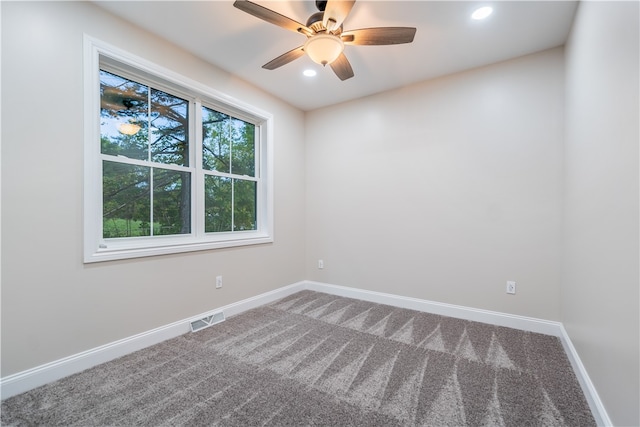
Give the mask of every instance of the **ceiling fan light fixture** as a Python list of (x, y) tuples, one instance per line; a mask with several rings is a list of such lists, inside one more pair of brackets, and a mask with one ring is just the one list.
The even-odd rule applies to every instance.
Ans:
[(344, 49), (344, 44), (340, 38), (331, 34), (321, 33), (308, 38), (304, 46), (304, 50), (313, 61), (324, 66), (333, 62), (341, 55)]

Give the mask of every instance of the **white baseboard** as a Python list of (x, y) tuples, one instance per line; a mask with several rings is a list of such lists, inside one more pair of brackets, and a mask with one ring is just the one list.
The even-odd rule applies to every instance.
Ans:
[(278, 300), (298, 291), (304, 289), (304, 283), (300, 282), (234, 303), (182, 320), (139, 334), (98, 347), (23, 371), (0, 379), (0, 397), (4, 399), (24, 392), (109, 361), (189, 332), (191, 322), (217, 312), (224, 312), (226, 317), (232, 316), (256, 307)]
[(532, 332), (555, 336), (559, 338), (563, 346), (598, 426), (609, 426), (613, 425), (601, 400), (562, 323), (527, 317), (461, 306), (378, 292), (311, 281), (304, 281), (304, 289), (327, 293), (352, 298), (435, 314), (507, 327)]
[(582, 389), (594, 417), (598, 426), (613, 426), (613, 425), (595, 387), (590, 378), (580, 358), (563, 325), (561, 325), (561, 334), (560, 339)]
[(302, 290), (310, 290), (430, 313), (550, 335), (559, 337), (563, 345), (598, 425), (603, 427), (612, 425), (607, 413), (569, 337), (561, 323), (557, 322), (419, 299), (415, 298), (311, 281), (302, 281), (231, 304), (213, 309), (208, 312), (114, 342), (15, 374), (0, 379), (0, 396), (4, 399), (35, 388), (89, 368), (189, 332), (190, 322), (220, 311), (229, 317), (277, 300)]
[(378, 292), (342, 286), (310, 281), (303, 282), (305, 289), (373, 302), (419, 311), (495, 325), (560, 337), (561, 333), (561, 323), (533, 318), (461, 306)]

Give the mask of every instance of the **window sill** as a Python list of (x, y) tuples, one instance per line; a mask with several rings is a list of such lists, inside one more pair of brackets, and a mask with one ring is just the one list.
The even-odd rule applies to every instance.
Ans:
[(129, 259), (162, 255), (166, 255), (207, 250), (273, 243), (273, 237), (267, 234), (261, 233), (251, 233), (243, 237), (238, 237), (238, 233), (229, 233), (227, 239), (223, 236), (215, 240), (199, 240), (174, 238), (169, 242), (167, 238), (161, 242), (151, 242), (147, 245), (141, 246), (139, 241), (134, 244), (126, 245), (128, 244), (120, 242), (109, 244), (103, 248), (102, 247), (90, 253), (85, 253), (84, 263), (90, 263)]

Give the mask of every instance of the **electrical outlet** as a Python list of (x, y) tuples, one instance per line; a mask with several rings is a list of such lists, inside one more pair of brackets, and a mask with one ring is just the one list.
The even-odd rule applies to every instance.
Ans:
[(222, 288), (223, 281), (222, 280), (222, 276), (216, 276), (216, 289)]
[(506, 293), (511, 294), (515, 294), (516, 292), (516, 282), (514, 281), (507, 281), (506, 288)]
[(318, 269), (323, 269), (324, 267), (324, 261), (320, 259), (319, 261), (318, 259)]

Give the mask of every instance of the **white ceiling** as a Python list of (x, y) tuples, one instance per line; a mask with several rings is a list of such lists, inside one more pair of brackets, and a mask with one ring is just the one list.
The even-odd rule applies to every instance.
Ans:
[[(345, 30), (383, 26), (405, 26), (418, 28), (412, 44), (388, 46), (345, 46), (345, 53), (352, 65), (356, 77), (341, 82), (329, 67), (323, 68), (305, 56), (275, 70), (264, 70), (261, 66), (278, 56), (305, 43), (305, 36), (280, 28), (241, 11), (228, 1), (96, 1), (99, 6), (165, 39), (305, 111), (408, 85), (417, 82), (489, 64), (562, 45), (566, 42), (578, 1), (384, 1), (358, 0), (344, 23)], [(309, 16), (317, 11), (314, 1), (255, 1), (259, 4), (304, 24)], [(471, 11), (482, 5), (493, 5), (494, 13), (484, 21), (470, 20)], [(316, 69), (319, 73), (313, 78), (306, 77), (301, 73), (308, 68)]]

